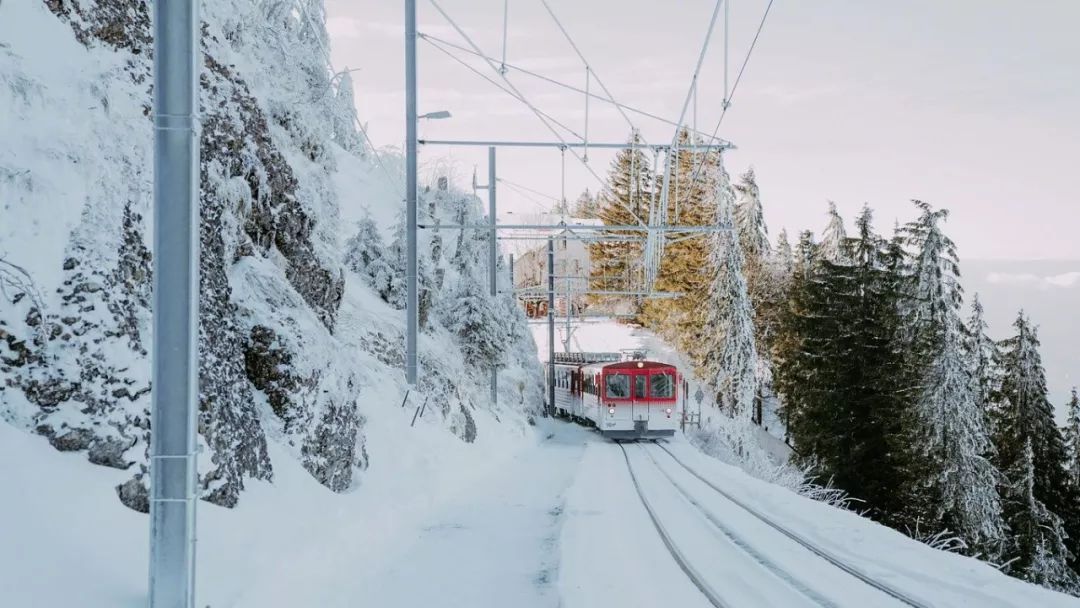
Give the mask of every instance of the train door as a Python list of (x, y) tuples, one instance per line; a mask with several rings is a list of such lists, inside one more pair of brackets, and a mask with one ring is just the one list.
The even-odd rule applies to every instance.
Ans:
[(632, 414), (632, 419), (636, 422), (649, 420), (648, 377), (647, 372), (639, 372), (632, 375), (632, 398), (631, 402)]

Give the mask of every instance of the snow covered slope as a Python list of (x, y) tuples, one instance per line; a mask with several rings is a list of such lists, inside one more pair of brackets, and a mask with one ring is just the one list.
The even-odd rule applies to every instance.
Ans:
[[(328, 73), (322, 1), (255, 3), (227, 0), (203, 5), (205, 67), (201, 92), (200, 495), (216, 505), (235, 506), (252, 480), (273, 480), (277, 468), (298, 462), (320, 484), (340, 494), (358, 487), (364, 470), (379, 458), (395, 458), (404, 440), (371, 437), (383, 417), (401, 415), (404, 304), (345, 261), (350, 248), (370, 247), (387, 267), (402, 264), (403, 251), (394, 245), (393, 225), (402, 205), (394, 155), (379, 156), (359, 143), (348, 77)], [(0, 236), (0, 420), (41, 435), (57, 450), (85, 453), (90, 462), (127, 472), (115, 486), (121, 502), (136, 510), (147, 510), (151, 253), (150, 5), (137, 0), (77, 0), (61, 2), (17, 1), (0, 4)], [(460, 233), (429, 232), (423, 242), (424, 307), (430, 312), (421, 342), (423, 379), (407, 405), (413, 414), (426, 399), (424, 424), (436, 424), (455, 441), (469, 443), (486, 434), (521, 437), (538, 405), (540, 379), (523, 319), (506, 298), (479, 310), (499, 329), (500, 406), (488, 400), (487, 367), (465, 354), (475, 344), (446, 319), (477, 279), (464, 269), (478, 243)], [(426, 193), (422, 203), (437, 222), (479, 218), (478, 202), (460, 192)], [(371, 216), (380, 228), (367, 237), (392, 241), (386, 248), (354, 239), (357, 220)]]

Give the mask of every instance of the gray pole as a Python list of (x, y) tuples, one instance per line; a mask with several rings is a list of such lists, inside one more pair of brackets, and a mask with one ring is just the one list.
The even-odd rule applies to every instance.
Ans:
[(549, 236), (548, 241), (548, 344), (549, 348), (548, 393), (550, 413), (553, 417), (555, 413), (555, 347), (554, 343), (555, 329), (554, 319), (555, 315), (555, 291), (554, 244), (554, 239)]
[(510, 252), (509, 257), (509, 273), (511, 284), (512, 289), (516, 288), (516, 283), (514, 273), (514, 254)]
[[(496, 148), (493, 146), (488, 148), (489, 177), (488, 182), (489, 208), (489, 220), (491, 227), (489, 235), (489, 273), (490, 293), (493, 299), (497, 296), (497, 259), (498, 253), (496, 223), (497, 225), (496, 204)], [(491, 370), (491, 399), (494, 405), (498, 403), (497, 390), (498, 375), (497, 367), (493, 366)]]
[(198, 76), (201, 65), (198, 0), (173, 0), (153, 3), (154, 51), (154, 203), (152, 391), (150, 455), (150, 507), (149, 605), (153, 608), (192, 608), (195, 598), (196, 424), (198, 388), (199, 188)]
[(405, 372), (407, 383), (411, 386), (416, 386), (418, 374), (418, 332), (419, 326), (418, 306), (419, 302), (417, 280), (418, 268), (417, 245), (417, 134), (416, 53), (416, 0), (405, 0), (406, 127), (406, 288), (407, 292), (406, 307), (406, 345)]

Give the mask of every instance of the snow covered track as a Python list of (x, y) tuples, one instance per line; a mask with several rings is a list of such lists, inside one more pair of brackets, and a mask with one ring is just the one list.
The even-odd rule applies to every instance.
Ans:
[(656, 530), (675, 561), (687, 576), (709, 601), (714, 606), (718, 608), (728, 608), (732, 606), (722, 600), (674, 543), (671, 536), (661, 521), (642, 489), (626, 449), (623, 445), (619, 444), (628, 468), (634, 487)]
[[(735, 497), (689, 466), (664, 446), (654, 442), (657, 447), (665, 453), (687, 473), (703, 483), (728, 502), (736, 506), (745, 513), (796, 543), (822, 560), (857, 579), (876, 590), (903, 604), (917, 608), (930, 608), (931, 604), (877, 580), (871, 577), (782, 525), (765, 516), (741, 500)], [(721, 528), (725, 527), (717, 518), (691, 496), (653, 457), (654, 450), (648, 450), (650, 458), (684, 497), (701, 510), (712, 523)], [(846, 600), (854, 599), (850, 586), (841, 586)], [(825, 599), (822, 605), (836, 605)], [(867, 605), (883, 605), (877, 601)], [(815, 580), (821, 580), (815, 575)]]

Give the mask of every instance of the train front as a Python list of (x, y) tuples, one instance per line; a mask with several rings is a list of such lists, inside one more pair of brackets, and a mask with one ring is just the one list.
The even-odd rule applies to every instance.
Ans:
[(679, 414), (677, 410), (679, 375), (676, 367), (665, 363), (650, 361), (628, 361), (604, 365), (598, 378), (601, 389), (598, 412), (595, 421), (600, 432), (606, 437), (618, 440), (625, 439), (647, 439), (672, 437), (677, 427)]

